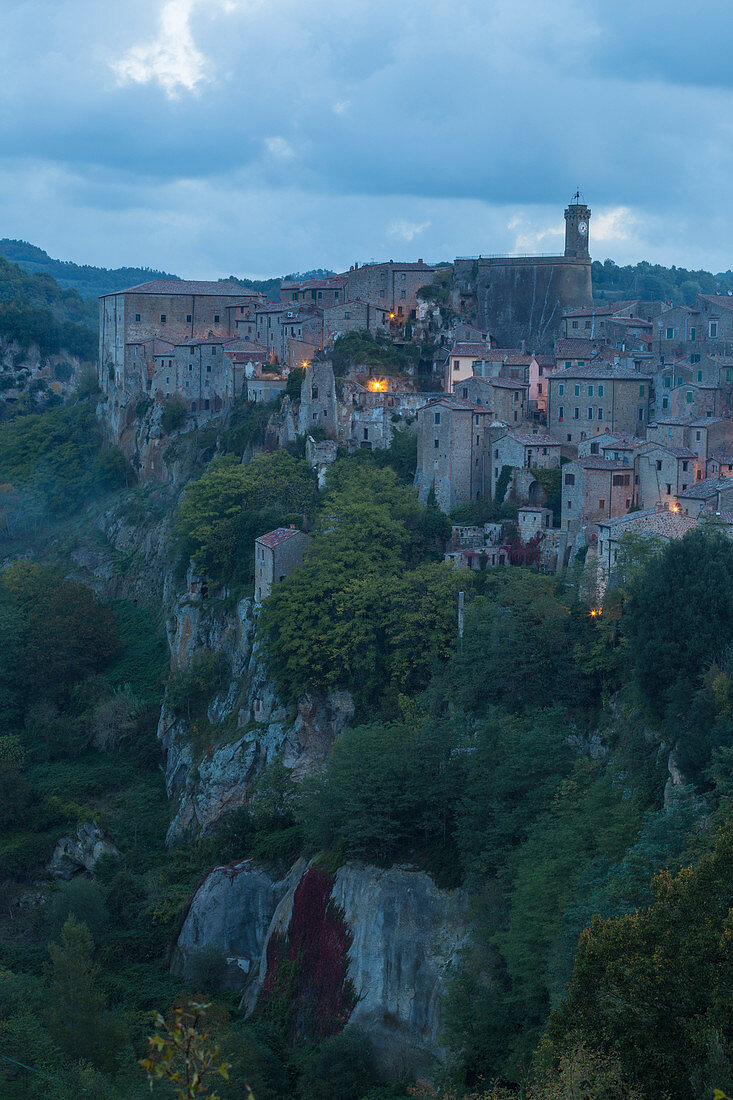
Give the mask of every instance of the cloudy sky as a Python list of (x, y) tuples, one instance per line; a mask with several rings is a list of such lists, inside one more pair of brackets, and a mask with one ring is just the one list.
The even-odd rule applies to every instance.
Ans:
[(273, 275), (320, 266), (342, 269), (356, 260), (395, 258), (436, 260), (481, 253), (553, 252), (561, 248), (564, 205), (578, 186), (592, 207), (591, 253), (625, 263), (642, 259), (717, 270), (733, 267), (733, 68), (729, 60), (733, 14), (724, 0), (701, 0), (693, 10), (664, 0), (568, 0), (552, 6), (544, 0), (300, 0), (0, 0), (0, 235), (31, 240), (54, 256), (108, 266), (150, 265), (188, 276)]

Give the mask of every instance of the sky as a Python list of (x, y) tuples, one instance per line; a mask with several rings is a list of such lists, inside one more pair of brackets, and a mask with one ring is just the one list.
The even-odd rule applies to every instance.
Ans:
[(590, 240), (592, 258), (627, 263), (643, 260), (716, 271), (733, 268), (733, 68), (729, 60), (733, 10), (722, 0), (702, 0), (693, 9), (656, 0), (563, 0), (450, 0), (178, 0), (0, 0), (0, 236), (27, 239), (59, 258), (107, 266), (151, 266), (192, 278), (263, 277), (322, 267), (340, 270), (373, 259), (448, 260), (460, 255), (561, 252), (564, 207), (578, 187), (591, 207)]

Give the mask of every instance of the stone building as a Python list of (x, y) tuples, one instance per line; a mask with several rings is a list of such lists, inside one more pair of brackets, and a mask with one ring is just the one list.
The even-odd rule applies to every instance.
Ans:
[(635, 313), (639, 304), (637, 300), (624, 300), (626, 301), (605, 302), (564, 310), (562, 321), (562, 337), (567, 338), (583, 338), (598, 342), (610, 342), (607, 326), (614, 317), (630, 317)]
[(316, 360), (307, 365), (301, 386), (299, 421), (299, 434), (306, 435), (312, 433), (314, 428), (323, 429), (327, 438), (336, 439), (338, 430), (338, 408), (335, 378), (331, 360)]
[(523, 543), (528, 542), (539, 534), (549, 531), (553, 524), (553, 510), (540, 506), (525, 505), (519, 508), (517, 517), (519, 536)]
[(255, 539), (255, 602), (259, 604), (270, 595), (273, 585), (283, 580), (302, 563), (309, 537), (303, 532), (292, 527), (278, 528)]
[(282, 282), (280, 289), (280, 303), (298, 303), (302, 305), (314, 305), (323, 309), (340, 305), (344, 302), (346, 295), (347, 275), (335, 275), (317, 279)]
[(697, 520), (683, 514), (662, 507), (649, 509), (610, 519), (599, 520), (597, 528), (597, 563), (599, 591), (602, 597), (611, 576), (616, 570), (622, 549), (624, 536), (628, 534), (654, 539), (659, 542), (660, 547), (672, 540), (681, 538), (697, 525)]
[(484, 498), (488, 485), (490, 460), (487, 447), (486, 428), (493, 418), (489, 409), (451, 395), (443, 395), (428, 402), (418, 411), (418, 453), (415, 483), (422, 503), (427, 499), (433, 485), (438, 505), (445, 513), (458, 504)]
[(357, 299), (378, 306), (387, 307), (395, 322), (402, 322), (415, 317), (417, 309), (417, 293), (420, 288), (432, 282), (435, 269), (420, 259), (416, 263), (398, 262), (370, 263), (352, 266), (347, 274), (347, 300), (352, 301)]
[(556, 371), (548, 380), (547, 428), (561, 442), (575, 447), (586, 438), (609, 431), (620, 431), (627, 434), (640, 435), (644, 433), (648, 419), (650, 377), (622, 364), (593, 363)]
[(466, 379), (458, 388), (458, 394), (462, 399), (474, 402), (491, 410), (494, 418), (515, 426), (519, 424), (525, 419), (528, 401), (529, 384), (502, 378), (486, 378), (476, 375), (472, 378)]
[(696, 453), (687, 447), (670, 445), (647, 441), (639, 447), (636, 462), (638, 491), (637, 498), (640, 507), (647, 509), (659, 506), (671, 507), (675, 505), (678, 495), (685, 491), (703, 477), (704, 465), (698, 459)]
[(455, 262), (456, 309), (473, 314), (476, 324), (485, 331), (492, 333), (503, 346), (518, 346), (523, 338), (535, 352), (551, 352), (554, 338), (562, 333), (563, 313), (570, 308), (592, 303), (591, 266), (589, 251), (589, 228), (591, 212), (577, 194), (565, 210), (565, 248), (563, 256), (503, 257), (458, 257)]
[(722, 410), (718, 407), (720, 403), (720, 394), (716, 386), (702, 384), (695, 382), (688, 382), (673, 388), (670, 392), (670, 410), (673, 417), (696, 419), (703, 417), (714, 417)]
[(531, 474), (531, 470), (537, 468), (549, 469), (561, 467), (561, 444), (554, 438), (539, 430), (533, 433), (530, 429), (520, 430), (497, 426), (490, 431), (490, 462), (491, 492), (492, 500), (496, 494), (496, 487), (504, 467), (510, 467), (514, 472), (512, 480), (515, 494), (525, 498), (528, 503), (536, 504), (538, 500), (532, 500), (530, 490), (536, 483), (532, 477), (521, 478), (522, 472)]
[(118, 440), (135, 418), (135, 407), (140, 397), (148, 392), (154, 370), (153, 355), (141, 354), (139, 348), (152, 349), (151, 339), (158, 338), (172, 344), (196, 338), (217, 337), (224, 339), (230, 336), (227, 307), (243, 299), (243, 288), (236, 283), (176, 280), (156, 280), (100, 297), (99, 382), (106, 405), (105, 420), (113, 437)]
[(600, 521), (627, 513), (634, 503), (635, 496), (634, 473), (633, 469), (621, 462), (594, 456), (584, 456), (569, 462), (562, 467), (562, 506), (561, 529), (566, 530), (577, 530), (581, 527), (591, 527)]
[(696, 482), (686, 490), (679, 493), (676, 500), (676, 505), (682, 515), (697, 518), (703, 510), (711, 512), (714, 516), (717, 512), (730, 511), (733, 507), (733, 479), (724, 477), (712, 477)]
[(324, 344), (332, 344), (337, 336), (353, 331), (368, 331), (372, 333), (383, 332), (388, 334), (390, 326), (390, 308), (359, 300), (350, 300), (339, 304), (324, 308), (323, 317)]

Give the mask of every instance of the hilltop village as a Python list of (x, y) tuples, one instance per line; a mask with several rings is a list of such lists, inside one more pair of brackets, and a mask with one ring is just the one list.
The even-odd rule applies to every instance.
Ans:
[[(269, 406), (268, 446), (280, 447), (305, 437), (307, 462), (318, 471), (320, 484), (338, 452), (388, 448), (398, 430), (417, 434), (416, 486), (423, 504), (431, 499), (455, 521), (445, 560), (475, 569), (510, 563), (532, 563), (551, 573), (578, 556), (596, 564), (601, 590), (612, 575), (625, 534), (669, 542), (700, 523), (714, 521), (733, 534), (733, 296), (698, 294), (692, 306), (637, 299), (594, 302), (590, 258), (590, 208), (576, 195), (565, 211), (564, 255), (548, 257), (460, 257), (451, 265), (391, 261), (354, 265), (346, 272), (317, 279), (281, 282), (279, 302), (231, 281), (156, 280), (101, 297), (99, 373), (102, 418), (111, 440), (129, 450), (141, 408), (170, 409), (198, 423), (225, 413), (240, 399)], [(255, 585), (258, 600), (301, 559), (306, 540), (265, 531), (256, 556), (268, 569)], [(344, 368), (337, 350), (354, 333), (395, 352), (388, 367), (380, 356)], [(512, 505), (511, 523), (496, 508)]]

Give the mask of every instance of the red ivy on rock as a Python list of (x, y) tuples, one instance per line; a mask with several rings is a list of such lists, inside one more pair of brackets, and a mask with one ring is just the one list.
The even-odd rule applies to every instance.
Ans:
[(267, 946), (267, 970), (258, 1001), (258, 1011), (277, 1025), (291, 1041), (306, 1039), (319, 1040), (342, 1030), (358, 1000), (348, 974), (348, 951), (354, 939), (345, 922), (343, 910), (331, 899), (334, 877), (321, 868), (311, 867), (300, 880), (295, 891), (290, 921), (286, 934), (273, 933)]

